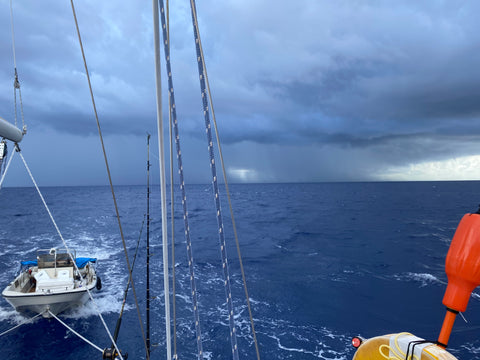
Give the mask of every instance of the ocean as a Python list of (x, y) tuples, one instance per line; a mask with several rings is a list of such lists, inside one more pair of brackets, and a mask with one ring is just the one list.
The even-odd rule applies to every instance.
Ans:
[[(232, 184), (230, 188), (256, 330), (262, 359), (351, 359), (355, 351), (349, 341), (354, 336), (371, 337), (384, 334), (406, 331), (430, 340), (437, 340), (445, 312), (442, 300), (447, 281), (443, 266), (450, 242), (462, 215), (478, 210), (480, 182), (373, 182), (366, 183), (266, 184)], [(93, 292), (95, 302), (60, 316), (62, 320), (100, 348), (109, 347), (110, 341), (97, 314), (97, 308), (113, 334), (127, 280), (125, 258), (109, 187), (48, 187), (41, 190), (68, 245), (78, 255), (98, 258), (97, 270), (102, 280), (103, 290)], [(229, 332), (214, 204), (210, 185), (186, 185), (193, 255), (196, 273), (203, 347), (207, 359), (231, 359)], [(0, 281), (2, 288), (10, 282), (18, 269), (20, 260), (34, 259), (38, 248), (64, 247), (34, 188), (3, 188), (0, 192)], [(39, 318), (0, 337), (1, 359), (101, 359), (101, 353), (68, 330), (57, 321)], [(146, 188), (142, 186), (120, 186), (115, 188), (130, 260), (140, 238), (140, 245), (133, 276), (142, 316), (145, 312), (146, 229), (140, 234), (146, 210)], [(196, 359), (195, 333), (181, 205), (178, 201), (175, 211), (175, 260), (177, 300), (177, 349), (181, 359)], [(151, 300), (152, 359), (166, 359), (159, 187), (152, 185), (151, 204)], [(225, 191), (222, 187), (221, 193), (239, 348), (241, 359), (256, 359)], [(448, 349), (461, 360), (480, 359), (480, 292), (475, 290), (463, 319), (457, 318)], [(118, 341), (119, 348), (129, 353), (129, 359), (146, 359), (133, 297), (130, 291)], [(0, 302), (0, 332), (4, 332), (25, 320), (2, 298)]]

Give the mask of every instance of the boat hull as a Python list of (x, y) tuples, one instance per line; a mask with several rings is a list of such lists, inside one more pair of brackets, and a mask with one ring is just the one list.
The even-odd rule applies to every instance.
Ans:
[[(42, 314), (43, 317), (47, 318), (52, 317), (49, 311), (55, 315), (73, 308), (82, 306), (88, 301), (89, 297), (87, 290), (87, 286), (82, 288), (49, 294), (39, 293), (33, 293), (19, 294), (12, 291), (4, 290), (1, 295), (14, 307), (17, 312), (28, 313)], [(89, 286), (88, 290), (93, 290), (96, 284), (96, 280), (93, 285)]]
[(51, 317), (67, 310), (84, 305), (89, 299), (89, 292), (95, 288), (100, 289), (101, 285), (94, 266), (96, 259), (90, 258), (77, 258), (66, 252), (60, 252), (55, 249), (39, 250), (37, 260), (22, 262), (23, 268), (9, 285), (3, 290), (2, 295), (18, 312), (40, 314), (44, 317)]

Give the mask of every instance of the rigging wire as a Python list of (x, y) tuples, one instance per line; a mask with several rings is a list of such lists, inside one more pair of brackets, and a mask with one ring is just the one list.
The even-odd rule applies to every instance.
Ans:
[(164, 4), (163, 0), (159, 0), (164, 43), (164, 50), (168, 79), (168, 88), (170, 93), (171, 103), (172, 119), (175, 137), (176, 151), (182, 201), (185, 237), (187, 248), (187, 253), (190, 276), (191, 293), (196, 333), (197, 349), (197, 353), (198, 359), (203, 359), (203, 350), (202, 346), (200, 322), (198, 307), (197, 293), (192, 250), (187, 206), (187, 199), (186, 195), (181, 151), (175, 100), (171, 68), (170, 57), (169, 40), (167, 36), (165, 14)]
[(202, 54), (200, 50), (199, 31), (198, 24), (196, 20), (196, 12), (194, 0), (190, 0), (191, 11), (197, 57), (198, 68), (204, 116), (210, 162), (214, 200), (216, 209), (216, 213), (218, 228), (218, 232), (222, 261), (222, 266), (229, 323), (232, 352), (233, 359), (237, 360), (239, 357), (233, 306), (231, 291), (231, 286), (226, 245), (218, 184), (214, 150), (213, 146), (211, 125), (209, 115), (209, 110), (206, 86), (205, 80), (204, 61)]
[(197, 32), (198, 46), (203, 65), (203, 72), (209, 99), (210, 108), (215, 131), (217, 145), (224, 179), (226, 192), (227, 195), (233, 230), (237, 251), (244, 289), (249, 316), (255, 348), (256, 350), (257, 360), (260, 360), (260, 355), (258, 343), (256, 335), (250, 301), (242, 258), (236, 226), (228, 183), (220, 140), (213, 104), (206, 66), (198, 23), (195, 0), (191, 0), (192, 18)]
[(115, 329), (113, 339), (114, 337), (114, 341), (117, 341), (121, 324), (122, 319), (128, 293), (128, 292), (132, 278), (135, 263), (138, 251), (145, 220), (145, 215), (144, 215), (136, 247), (132, 263), (132, 270), (129, 276), (126, 288), (124, 291), (124, 295), (120, 312), (119, 317), (117, 320), (116, 328)]
[[(84, 51), (77, 19), (73, 0), (71, 0), (71, 5), (76, 27), (78, 38), (83, 60), (91, 97), (94, 112), (97, 126), (103, 154), (107, 172), (117, 218), (118, 223), (126, 260), (127, 270), (131, 275), (131, 269), (125, 240), (121, 224), (120, 216), (117, 203), (107, 157), (102, 134), (94, 97), (85, 55)], [(140, 310), (134, 285), (133, 278), (131, 284), (136, 305), (140, 328), (145, 348), (147, 349), (145, 335), (141, 318)], [(120, 351), (116, 348), (119, 353), (121, 358)], [(150, 360), (148, 356), (146, 360)]]
[[(175, 232), (174, 203), (175, 203), (174, 199), (173, 156), (174, 151), (173, 146), (173, 131), (171, 99), (170, 92), (168, 92), (169, 110), (169, 138), (170, 160), (170, 168), (171, 212), (171, 245), (172, 261), (171, 259), (172, 267), (172, 295), (173, 339), (173, 358), (174, 360), (178, 359), (177, 348), (177, 331), (176, 308), (176, 279), (175, 256)], [(169, 0), (166, 0), (166, 16), (167, 38), (169, 49), (170, 47), (170, 32), (169, 23), (170, 25), (169, 16)]]
[(147, 216), (147, 223), (146, 246), (146, 329), (147, 357), (150, 357), (151, 350), (150, 341), (150, 211), (150, 158), (150, 134), (147, 133)]
[(12, 42), (12, 46), (14, 65), (15, 70), (16, 68), (16, 60), (15, 41), (14, 31), (13, 12), (13, 2), (14, 1), (10, 0), (10, 14), (11, 26)]
[(21, 116), (22, 122), (23, 134), (26, 134), (26, 130), (27, 130), (24, 119), (23, 103), (21, 93), (20, 83), (18, 79), (17, 65), (16, 61), (15, 38), (13, 14), (13, 7), (12, 0), (10, 0), (10, 16), (11, 24), (12, 44), (12, 48), (14, 64), (14, 74), (15, 78), (14, 83), (14, 111), (15, 125), (17, 128), (17, 89), (19, 94), (20, 106)]
[[(173, 166), (173, 149), (172, 124), (171, 111), (169, 111), (169, 123), (170, 157), (170, 171), (171, 205), (171, 233), (172, 261), (171, 259), (172, 267), (172, 305), (173, 327), (173, 357), (175, 360), (178, 359), (177, 348), (177, 341), (176, 306), (176, 278), (175, 255), (175, 228), (174, 207)], [(171, 103), (169, 96), (169, 104)]]

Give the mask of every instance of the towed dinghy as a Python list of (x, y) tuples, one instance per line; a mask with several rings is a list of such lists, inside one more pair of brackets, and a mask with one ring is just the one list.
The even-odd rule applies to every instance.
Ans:
[(51, 317), (51, 312), (55, 315), (86, 303), (89, 298), (88, 292), (96, 287), (100, 288), (100, 280), (96, 273), (95, 266), (96, 258), (76, 258), (74, 253), (70, 253), (65, 250), (50, 249), (50, 250), (38, 250), (37, 260), (22, 262), (21, 271), (9, 285), (2, 291), (2, 296), (19, 312), (30, 312), (41, 314), (45, 317)]

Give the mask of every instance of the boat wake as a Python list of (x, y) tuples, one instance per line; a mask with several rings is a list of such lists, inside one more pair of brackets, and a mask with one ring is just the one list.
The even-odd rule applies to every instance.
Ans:
[(22, 323), (29, 319), (30, 318), (26, 316), (21, 314), (14, 310), (11, 306), (7, 307), (0, 307), (0, 323), (2, 324), (1, 331), (4, 331), (8, 329), (8, 326), (17, 325)]

